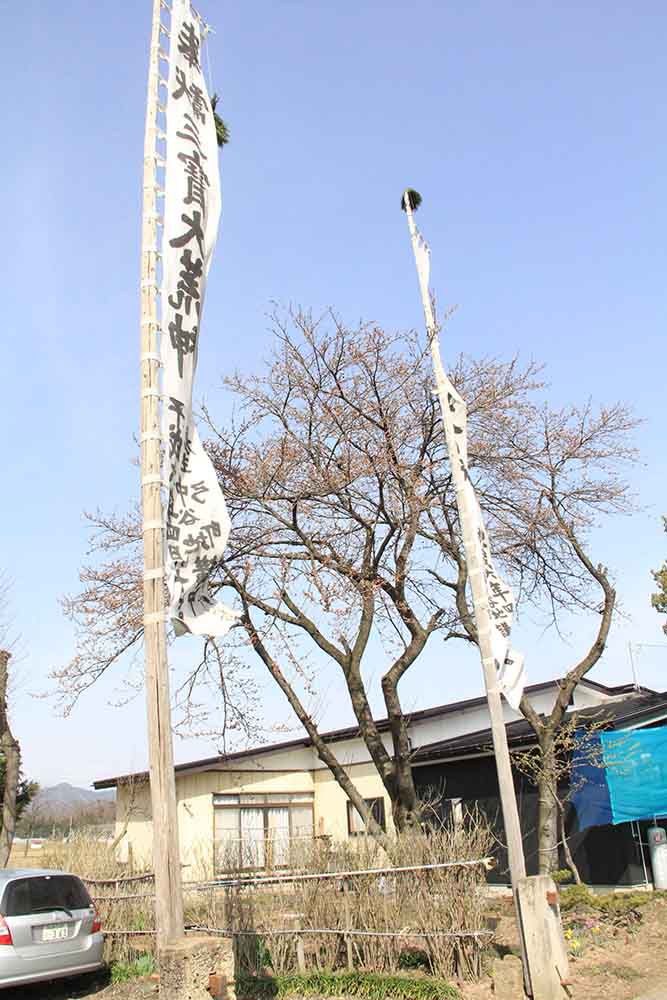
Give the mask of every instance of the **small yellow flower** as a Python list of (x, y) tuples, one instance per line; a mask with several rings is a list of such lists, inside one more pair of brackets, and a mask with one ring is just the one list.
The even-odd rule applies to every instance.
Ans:
[(595, 934), (600, 933), (600, 928), (599, 926), (595, 926), (592, 928), (592, 932)]
[(567, 929), (564, 933), (565, 938), (569, 940), (573, 937), (573, 932), (571, 929)]
[(573, 951), (577, 951), (581, 948), (581, 943), (576, 939), (572, 939), (570, 945), (570, 946)]

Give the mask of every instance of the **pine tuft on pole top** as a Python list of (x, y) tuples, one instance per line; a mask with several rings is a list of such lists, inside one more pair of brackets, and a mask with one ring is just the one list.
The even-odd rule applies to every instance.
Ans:
[(401, 203), (401, 209), (406, 212), (406, 202), (411, 211), (416, 211), (419, 207), (421, 205), (422, 199), (421, 195), (415, 189), (408, 188), (402, 196)]

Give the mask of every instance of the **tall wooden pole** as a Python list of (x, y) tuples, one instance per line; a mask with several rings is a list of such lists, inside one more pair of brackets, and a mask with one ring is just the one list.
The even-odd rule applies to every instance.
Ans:
[[(511, 882), (514, 892), (518, 881), (526, 875), (523, 845), (500, 692), (491, 643), (490, 615), (483, 577), (484, 572), (481, 551), (474, 532), (474, 515), (469, 506), (469, 495), (465, 488), (464, 470), (450, 452), (450, 467), (455, 488), (471, 590), (490, 719), (493, 745), (498, 777), (501, 806), (507, 842)], [(404, 194), (404, 203), (417, 269), (427, 332), (439, 393), (443, 421), (445, 425), (448, 446), (454, 439), (452, 415), (444, 397), (445, 374), (441, 360), (438, 332), (426, 275), (418, 266), (418, 236), (407, 190)]]
[(162, 946), (184, 934), (182, 887), (178, 834), (165, 618), (163, 540), (163, 515), (161, 495), (161, 448), (159, 354), (159, 321), (157, 301), (157, 154), (161, 0), (154, 0), (148, 80), (144, 151), (141, 280), (141, 483), (143, 521), (144, 585), (144, 643), (153, 839), (153, 860), (155, 876), (155, 914), (158, 945)]

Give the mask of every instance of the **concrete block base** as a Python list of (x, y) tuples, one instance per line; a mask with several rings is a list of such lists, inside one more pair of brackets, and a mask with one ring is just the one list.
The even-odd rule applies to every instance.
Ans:
[(212, 1000), (235, 1000), (233, 943), (224, 937), (193, 936), (185, 937), (160, 949), (159, 958), (160, 982), (159, 994), (160, 1000)]
[(515, 956), (508, 955), (501, 959), (496, 959), (493, 963), (492, 975), (495, 1000), (524, 1000), (523, 969), (521, 959)]

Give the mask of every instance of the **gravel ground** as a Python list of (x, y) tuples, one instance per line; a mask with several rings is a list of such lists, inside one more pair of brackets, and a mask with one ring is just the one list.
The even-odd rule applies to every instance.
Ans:
[(102, 975), (88, 976), (77, 979), (55, 981), (51, 983), (44, 983), (2, 991), (2, 1000), (83, 1000), (83, 998), (94, 998), (94, 1000), (150, 1000), (156, 1000), (158, 993), (158, 987), (156, 982), (144, 979), (135, 979), (121, 984), (111, 984), (107, 973)]

